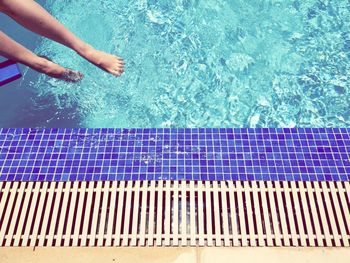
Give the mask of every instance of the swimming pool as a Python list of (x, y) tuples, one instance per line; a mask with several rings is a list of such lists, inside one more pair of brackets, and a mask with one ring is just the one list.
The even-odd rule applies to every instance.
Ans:
[[(131, 1), (99, 0), (54, 1), (50, 0), (43, 4), (50, 12), (79, 36), (100, 49), (120, 55), (127, 63), (126, 72), (121, 78), (117, 79), (93, 67), (64, 47), (47, 40), (41, 40), (34, 51), (47, 56), (62, 65), (82, 71), (86, 77), (80, 84), (67, 84), (47, 77), (27, 74), (17, 90), (31, 91), (24, 108), (14, 100), (16, 114), (22, 117), (0, 124), (1, 126), (80, 127), (279, 127), (345, 127), (350, 125), (350, 96), (349, 92), (350, 52), (350, 3), (346, 0), (329, 1), (267, 0), (215, 0), (205, 1), (193, 0), (157, 1), (135, 0)], [(32, 119), (29, 126), (26, 115), (41, 117)], [(8, 109), (3, 114), (10, 114)]]

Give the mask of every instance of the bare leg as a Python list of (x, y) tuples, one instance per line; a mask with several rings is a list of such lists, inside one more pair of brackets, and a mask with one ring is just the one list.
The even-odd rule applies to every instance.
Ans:
[(83, 76), (81, 73), (66, 69), (46, 59), (39, 57), (21, 45), (16, 42), (0, 31), (0, 55), (1, 55), (10, 59), (26, 65), (40, 72), (56, 78), (62, 79), (66, 81), (72, 82), (76, 82), (81, 80)]
[(30, 30), (64, 45), (72, 49), (89, 61), (102, 69), (116, 76), (120, 76), (124, 70), (124, 61), (120, 58), (94, 49), (94, 48), (87, 44), (77, 37), (67, 29), (36, 2), (32, 0), (0, 0), (0, 10), (11, 17), (19, 23)]

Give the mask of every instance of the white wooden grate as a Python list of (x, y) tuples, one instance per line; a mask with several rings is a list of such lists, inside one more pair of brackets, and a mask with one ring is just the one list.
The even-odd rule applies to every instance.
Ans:
[(98, 182), (0, 182), (0, 246), (183, 246), (349, 246), (350, 236), (350, 182), (308, 182), (216, 181), (212, 182), (176, 181), (100, 181)]

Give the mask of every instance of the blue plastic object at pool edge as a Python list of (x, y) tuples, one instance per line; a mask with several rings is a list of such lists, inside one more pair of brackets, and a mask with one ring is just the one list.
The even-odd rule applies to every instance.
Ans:
[(22, 75), (17, 64), (14, 61), (8, 60), (7, 61), (0, 63), (0, 86), (1, 86), (5, 85), (22, 77)]

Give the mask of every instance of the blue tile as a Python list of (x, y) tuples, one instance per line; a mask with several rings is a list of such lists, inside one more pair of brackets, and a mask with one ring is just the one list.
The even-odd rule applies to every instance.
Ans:
[(316, 129), (312, 128), (298, 129), (281, 128), (233, 129), (218, 128), (210, 129), (162, 129), (145, 129), (0, 129), (0, 181), (20, 181), (37, 180), (42, 181), (89, 180), (152, 180), (156, 179), (171, 180), (299, 180), (308, 181), (337, 180), (345, 181), (349, 180), (350, 168), (349, 154), (350, 150), (350, 129), (326, 128)]

